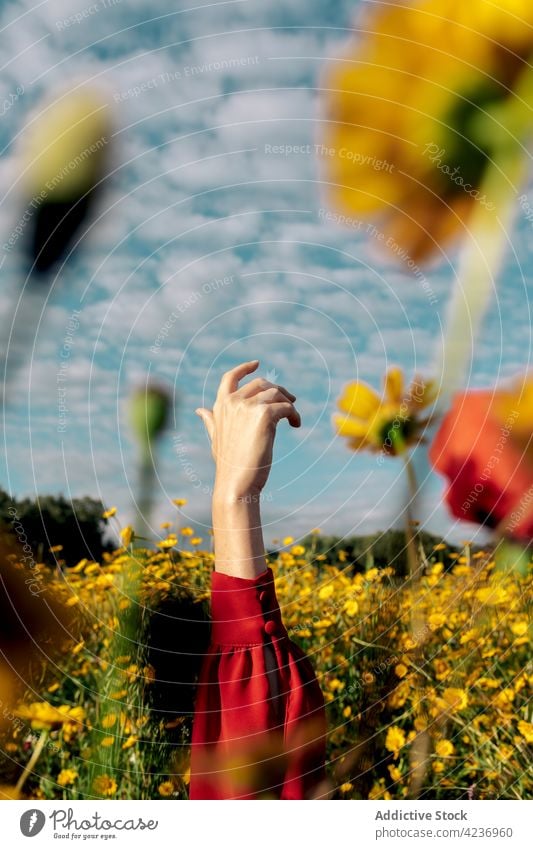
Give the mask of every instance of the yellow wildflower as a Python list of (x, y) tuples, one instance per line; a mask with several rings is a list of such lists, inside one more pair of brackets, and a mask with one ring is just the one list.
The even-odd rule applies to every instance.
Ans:
[(366, 449), (372, 452), (380, 452), (393, 456), (404, 453), (408, 447), (420, 441), (420, 437), (429, 420), (421, 418), (420, 413), (434, 401), (436, 394), (433, 383), (416, 377), (410, 387), (405, 387), (403, 372), (398, 368), (389, 368), (384, 380), (384, 391), (381, 399), (378, 393), (364, 382), (358, 381), (347, 384), (337, 402), (338, 407), (344, 415), (334, 415), (333, 422), (339, 435), (347, 438), (349, 447), (355, 451)]
[(171, 534), (165, 539), (158, 542), (157, 545), (160, 548), (164, 549), (168, 549), (173, 547), (178, 544), (178, 540), (175, 534)]
[(465, 709), (468, 705), (468, 696), (464, 690), (457, 688), (445, 688), (443, 695), (443, 699), (445, 704), (445, 708), (453, 712), (457, 712)]
[(171, 796), (174, 791), (174, 786), (172, 781), (165, 781), (160, 784), (158, 788), (159, 794), (163, 797), (167, 797)]
[(529, 744), (533, 744), (533, 723), (523, 720), (518, 721), (518, 731), (526, 741)]
[(446, 739), (442, 739), (437, 742), (435, 746), (435, 752), (440, 758), (447, 757), (453, 755), (455, 750), (454, 746), (452, 742)]
[(126, 548), (130, 545), (134, 538), (134, 532), (132, 527), (128, 525), (121, 529), (120, 534), (121, 539), (124, 547)]
[(75, 770), (66, 768), (60, 771), (57, 778), (57, 783), (61, 786), (65, 787), (65, 786), (73, 784), (78, 777), (78, 774)]
[(399, 750), (406, 744), (406, 736), (404, 730), (396, 726), (392, 726), (387, 731), (385, 743), (386, 749), (394, 754), (394, 758), (398, 758)]
[(117, 789), (117, 782), (106, 773), (95, 778), (93, 782), (93, 789), (98, 795), (105, 796), (111, 796), (115, 794)]
[(113, 506), (102, 514), (102, 519), (106, 520), (115, 516), (117, 512), (117, 508)]

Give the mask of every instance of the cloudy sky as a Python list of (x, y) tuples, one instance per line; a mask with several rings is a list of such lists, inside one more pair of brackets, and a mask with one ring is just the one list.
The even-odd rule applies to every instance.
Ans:
[[(17, 153), (32, 115), (42, 101), (89, 79), (103, 91), (114, 124), (115, 169), (83, 248), (46, 290), (24, 292), (12, 360), (25, 358), (6, 397), (2, 485), (17, 496), (54, 492), (70, 496), (93, 495), (119, 507), (122, 523), (131, 520), (135, 473), (135, 448), (128, 422), (128, 395), (148, 374), (167, 383), (176, 396), (176, 415), (161, 451), (155, 526), (174, 515), (171, 498), (187, 497), (186, 521), (200, 530), (209, 522), (209, 495), (214, 473), (203, 425), (193, 412), (198, 405), (210, 406), (222, 372), (244, 359), (260, 358), (259, 373), (294, 390), (304, 424), (298, 431), (281, 422), (263, 509), (266, 542), (289, 533), (296, 537), (317, 526), (325, 532), (347, 534), (382, 529), (400, 521), (404, 488), (401, 462), (351, 454), (330, 425), (336, 399), (346, 381), (357, 378), (379, 386), (386, 368), (394, 364), (428, 375), (436, 358), (455, 272), (456, 257), (426, 272), (435, 296), (432, 304), (407, 268), (380, 255), (370, 234), (323, 220), (327, 203), (320, 185), (320, 162), (313, 148), (319, 136), (321, 70), (328, 58), (338, 56), (358, 7), (355, 0), (238, 0), (210, 3), (157, 0), (5, 0), (0, 11), (2, 78), (0, 245), (5, 241), (16, 220), (13, 188)], [(517, 205), (517, 231), (465, 386), (490, 385), (528, 367), (530, 355), (531, 225)], [(427, 486), (420, 509), (429, 529), (461, 540), (473, 534), (471, 526), (456, 526), (439, 503), (442, 483), (435, 477)], [(58, 371), (72, 311), (80, 311), (68, 358), (66, 428), (58, 433)], [(3, 255), (1, 304), (7, 316), (22, 286), (15, 256)], [(3, 329), (3, 345), (9, 336), (10, 319)]]

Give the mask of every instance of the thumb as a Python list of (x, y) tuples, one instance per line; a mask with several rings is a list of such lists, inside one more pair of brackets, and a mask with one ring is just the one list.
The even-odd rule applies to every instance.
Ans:
[(213, 415), (211, 411), (205, 408), (197, 408), (195, 412), (202, 420), (204, 424), (210, 439), (212, 442), (214, 430), (214, 420)]

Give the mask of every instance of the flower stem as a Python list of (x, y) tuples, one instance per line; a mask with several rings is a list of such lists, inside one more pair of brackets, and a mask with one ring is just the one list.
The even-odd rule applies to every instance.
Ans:
[(478, 204), (469, 222), (467, 239), (462, 248), (455, 287), (452, 296), (445, 325), (443, 347), (438, 353), (435, 373), (440, 382), (440, 390), (437, 405), (441, 411), (446, 409), (454, 392), (462, 385), (484, 317), (496, 288), (496, 282), (504, 260), (517, 207), (516, 200), (519, 188), (526, 176), (529, 163), (529, 154), (519, 143), (503, 147), (494, 157), (488, 168), (480, 193), (488, 199), (486, 204)]
[(18, 780), (15, 786), (15, 797), (18, 798), (27, 779), (32, 772), (41, 754), (48, 736), (48, 731), (43, 731), (34, 749), (30, 758)]

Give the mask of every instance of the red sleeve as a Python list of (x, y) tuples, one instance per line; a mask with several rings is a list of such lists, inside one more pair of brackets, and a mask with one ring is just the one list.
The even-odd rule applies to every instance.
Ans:
[(307, 799), (324, 776), (325, 748), (325, 717), (322, 693), (307, 657), (289, 638), (283, 623), (275, 591), (272, 571), (269, 567), (264, 573), (252, 580), (233, 577), (217, 572), (213, 572), (211, 605), (212, 625), (210, 646), (204, 659), (197, 691), (192, 740), (190, 799), (264, 798)]

